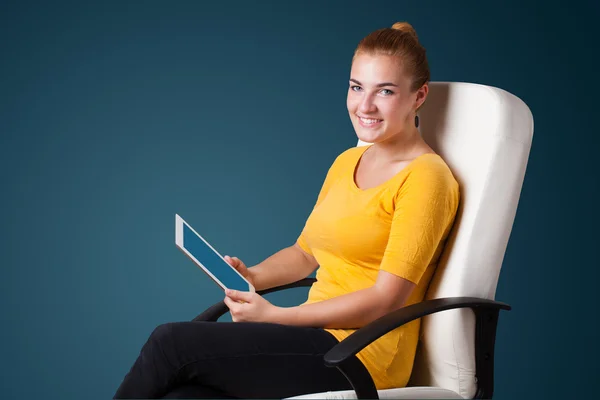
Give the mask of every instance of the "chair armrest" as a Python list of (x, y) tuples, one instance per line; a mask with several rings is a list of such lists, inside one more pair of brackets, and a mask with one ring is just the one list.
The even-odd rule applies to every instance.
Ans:
[(290, 284), (283, 285), (276, 287), (256, 292), (261, 295), (265, 295), (270, 293), (284, 290), (292, 288), (303, 287), (310, 287), (316, 282), (316, 278), (305, 278), (298, 281), (294, 282)]
[(336, 368), (344, 373), (356, 392), (359, 399), (378, 398), (372, 381), (362, 380), (356, 380), (354, 371), (362, 367), (356, 363), (356, 354), (375, 340), (394, 329), (407, 323), (424, 316), (445, 310), (461, 308), (472, 308), (476, 315), (475, 342), (475, 359), (476, 363), (477, 391), (475, 398), (482, 399), (492, 398), (494, 383), (493, 374), (495, 337), (499, 311), (512, 309), (508, 304), (486, 299), (467, 297), (456, 297), (454, 298), (443, 298), (428, 300), (405, 307), (392, 312), (359, 329), (336, 345), (328, 352), (324, 356), (325, 365)]
[(356, 354), (368, 345), (380, 337), (396, 328), (421, 317), (438, 312), (451, 309), (464, 308), (471, 308), (500, 309), (511, 310), (509, 305), (491, 300), (471, 297), (456, 297), (454, 298), (443, 298), (428, 300), (398, 309), (378, 319), (359, 329), (335, 346), (325, 354), (324, 358), (326, 365), (333, 367), (343, 362), (350, 357)]
[[(219, 301), (221, 302), (216, 303), (210, 307), (193, 319), (193, 321), (206, 321), (215, 322), (222, 316), (228, 312), (229, 310), (223, 301)], [(310, 287), (317, 280), (314, 278), (305, 278), (298, 281), (294, 282), (290, 284), (283, 285), (276, 287), (263, 290), (257, 292), (258, 294), (263, 295), (292, 288), (303, 287)]]

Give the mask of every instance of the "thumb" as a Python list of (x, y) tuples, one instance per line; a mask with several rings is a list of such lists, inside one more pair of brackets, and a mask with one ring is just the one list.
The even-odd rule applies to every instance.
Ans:
[(227, 289), (225, 292), (227, 296), (233, 300), (238, 301), (242, 300), (240, 301), (250, 302), (252, 297), (252, 293), (251, 292), (247, 292), (235, 290)]

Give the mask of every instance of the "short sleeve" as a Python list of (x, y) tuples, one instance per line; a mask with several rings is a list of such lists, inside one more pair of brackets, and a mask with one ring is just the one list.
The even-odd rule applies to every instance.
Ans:
[(458, 184), (450, 171), (445, 165), (435, 164), (424, 165), (411, 171), (396, 193), (394, 199), (394, 209), (388, 242), (379, 268), (418, 284), (431, 261), (440, 243), (451, 226), (453, 222), (458, 208), (459, 194)]
[(304, 230), (297, 239), (296, 243), (300, 246), (299, 247), (307, 253), (311, 255), (313, 255), (312, 251), (306, 242), (304, 236)]

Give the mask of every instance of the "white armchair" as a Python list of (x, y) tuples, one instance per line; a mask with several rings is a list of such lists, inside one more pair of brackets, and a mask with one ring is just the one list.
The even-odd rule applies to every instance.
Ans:
[[(498, 279), (517, 208), (533, 136), (533, 117), (527, 105), (517, 97), (501, 89), (478, 84), (449, 82), (431, 82), (428, 98), (420, 111), (420, 129), (425, 140), (446, 161), (461, 186), (461, 201), (454, 226), (423, 302), (397, 310), (360, 329), (329, 351), (324, 358), (324, 364), (340, 369), (350, 381), (354, 390), (305, 394), (291, 399), (322, 399), (379, 398), (384, 399), (491, 398), (493, 394), (494, 370), (494, 348), (497, 323), (500, 309), (511, 310), (509, 305), (494, 301)], [(422, 318), (421, 334), (411, 378), (408, 387), (377, 391), (372, 381), (353, 381), (352, 369), (357, 368), (355, 354), (382, 335), (416, 318)], [(221, 301), (207, 310), (195, 320), (216, 320), (228, 310)], [(268, 290), (262, 294), (299, 286), (309, 286), (315, 279), (308, 278), (293, 284)]]

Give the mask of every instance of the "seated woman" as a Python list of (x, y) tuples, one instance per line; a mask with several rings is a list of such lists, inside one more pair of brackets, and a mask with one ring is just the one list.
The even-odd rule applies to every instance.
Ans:
[[(153, 332), (115, 394), (115, 398), (193, 397), (198, 398), (280, 398), (309, 393), (351, 389), (349, 382), (338, 370), (324, 366), (323, 355), (357, 329), (399, 308), (422, 300), (456, 215), (459, 202), (459, 185), (444, 160), (427, 145), (419, 134), (417, 112), (427, 98), (430, 73), (425, 53), (410, 23), (396, 23), (392, 27), (375, 31), (360, 41), (352, 60), (347, 101), (348, 112), (357, 136), (369, 145), (350, 148), (339, 155), (330, 167), (314, 207), (296, 243), (274, 254), (259, 264), (248, 268), (237, 257), (226, 257), (259, 291), (304, 279), (317, 269), (317, 281), (310, 290), (306, 302), (296, 307), (276, 307), (258, 294), (247, 292), (226, 292), (225, 302), (230, 310), (233, 322), (177, 322), (160, 325)], [(406, 386), (411, 374), (419, 334), (420, 320), (416, 320), (381, 337), (357, 354), (379, 390)], [(193, 392), (176, 389), (188, 386)]]

